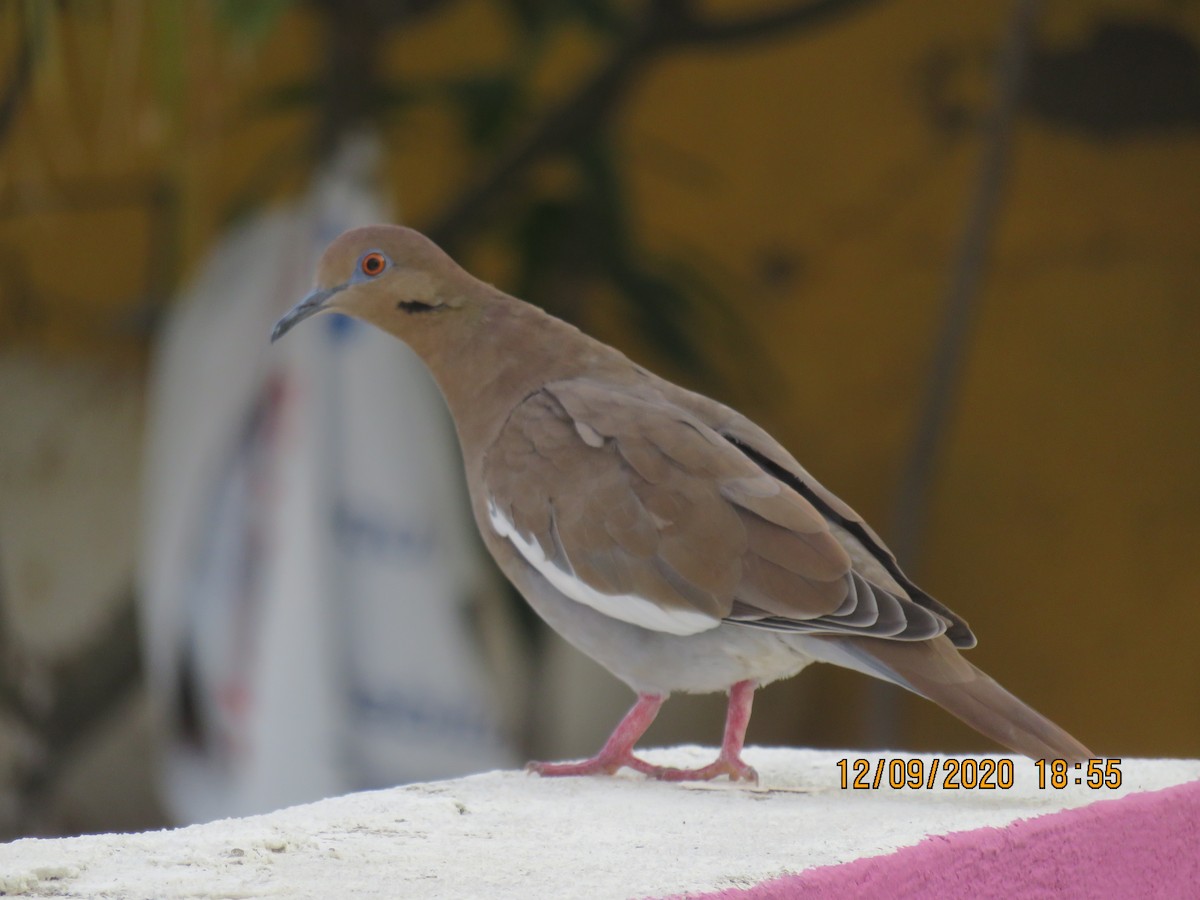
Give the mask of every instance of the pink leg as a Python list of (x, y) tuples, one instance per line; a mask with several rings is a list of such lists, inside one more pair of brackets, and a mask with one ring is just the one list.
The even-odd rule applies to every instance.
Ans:
[(724, 735), (721, 750), (717, 760), (706, 766), (695, 769), (681, 769), (651, 765), (633, 755), (633, 747), (654, 720), (666, 697), (641, 694), (633, 707), (621, 721), (597, 756), (578, 763), (552, 763), (530, 762), (525, 770), (546, 776), (612, 774), (624, 766), (656, 779), (669, 781), (708, 780), (727, 774), (732, 781), (744, 780), (757, 784), (758, 776), (755, 770), (740, 758), (751, 713), (753, 696), (757, 684), (748, 680), (734, 684), (731, 688)]
[(758, 780), (757, 772), (740, 758), (751, 713), (753, 696), (757, 686), (755, 682), (747, 680), (734, 684), (730, 689), (726, 723), (721, 750), (717, 760), (706, 766), (695, 769), (681, 769), (662, 767), (653, 767), (638, 770), (652, 777), (667, 781), (710, 780), (721, 775), (728, 775), (731, 781), (745, 780), (757, 784)]
[(653, 768), (633, 755), (632, 748), (653, 722), (666, 697), (659, 695), (639, 694), (637, 701), (621, 721), (596, 756), (578, 763), (555, 763), (529, 762), (525, 770), (545, 776), (563, 776), (612, 774), (622, 767), (627, 766), (643, 773)]

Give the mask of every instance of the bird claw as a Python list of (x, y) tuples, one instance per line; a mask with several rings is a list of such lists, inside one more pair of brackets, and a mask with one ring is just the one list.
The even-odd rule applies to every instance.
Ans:
[(633, 755), (633, 747), (652, 722), (666, 696), (655, 694), (639, 694), (638, 701), (622, 720), (599, 753), (591, 758), (575, 763), (529, 762), (525, 771), (549, 777), (592, 775), (612, 775), (625, 766), (650, 778), (671, 782), (692, 781), (708, 781), (726, 774), (732, 782), (743, 781), (758, 785), (758, 773), (740, 757), (755, 684), (747, 679), (731, 686), (725, 733), (718, 758), (709, 765), (694, 769), (683, 769), (653, 765)]
[(657, 779), (671, 782), (694, 781), (709, 781), (726, 774), (731, 782), (744, 781), (754, 785), (759, 784), (759, 776), (755, 769), (737, 757), (728, 757), (723, 755), (709, 765), (693, 769), (683, 769), (667, 767), (649, 767), (653, 770), (644, 772), (649, 776)]
[(744, 781), (756, 785), (760, 782), (756, 770), (738, 757), (721, 756), (709, 765), (693, 769), (655, 766), (631, 754), (616, 757), (597, 756), (577, 763), (528, 762), (524, 771), (547, 777), (558, 777), (615, 774), (621, 767), (627, 767), (653, 779), (671, 782), (694, 781), (708, 781), (726, 774), (732, 782)]
[(526, 764), (524, 771), (546, 777), (560, 777), (602, 775), (612, 775), (625, 765), (641, 772), (648, 765), (631, 754), (623, 757), (613, 757), (597, 756), (575, 763), (556, 763), (533, 761)]

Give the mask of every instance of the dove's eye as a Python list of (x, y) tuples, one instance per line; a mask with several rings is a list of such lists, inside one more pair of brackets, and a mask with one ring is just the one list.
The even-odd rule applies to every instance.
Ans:
[(387, 259), (385, 255), (376, 251), (365, 254), (360, 260), (359, 267), (362, 274), (369, 277), (373, 277), (382, 273), (387, 268)]

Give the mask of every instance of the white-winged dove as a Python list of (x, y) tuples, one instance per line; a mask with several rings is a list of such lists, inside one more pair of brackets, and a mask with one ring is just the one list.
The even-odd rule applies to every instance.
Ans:
[[(568, 324), (471, 276), (428, 239), (412, 229), (381, 225), (351, 230), (333, 241), (320, 260), (315, 290), (277, 323), (272, 341), (312, 314), (334, 310), (369, 322), (407, 343), (428, 365), (447, 401), (460, 437), (475, 521), (500, 568), (552, 629), (634, 689), (639, 698), (597, 755), (581, 763), (531, 763), (530, 769), (545, 775), (611, 773), (624, 766), (664, 780), (757, 777), (740, 756), (754, 692), (759, 685), (796, 674), (811, 662), (833, 662), (897, 684), (937, 703), (1004, 746), (1034, 758), (1089, 759), (1092, 754), (1066, 732), (1020, 701), (958, 653), (976, 643), (967, 622), (909, 581), (882, 540), (850, 507), (816, 481), (778, 442), (735, 410), (667, 382)], [(714, 763), (696, 770), (657, 768), (632, 753), (669, 693), (730, 692), (721, 753)]]

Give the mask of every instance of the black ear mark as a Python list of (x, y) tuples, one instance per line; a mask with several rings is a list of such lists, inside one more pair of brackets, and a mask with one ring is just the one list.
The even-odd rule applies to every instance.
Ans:
[(396, 305), (397, 309), (410, 314), (434, 311), (437, 306), (419, 301), (413, 300), (407, 301), (398, 301)]

